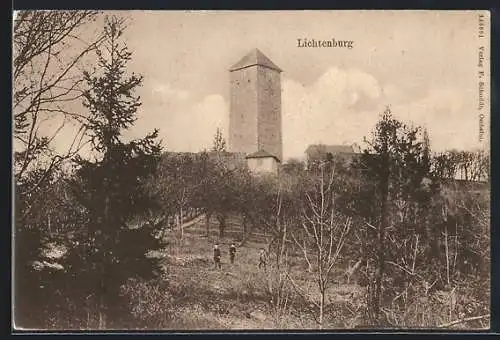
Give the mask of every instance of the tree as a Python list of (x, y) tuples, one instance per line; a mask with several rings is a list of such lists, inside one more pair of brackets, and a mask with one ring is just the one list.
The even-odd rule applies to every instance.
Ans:
[[(323, 173), (327, 167), (325, 163), (320, 166), (321, 174), (318, 178), (318, 183), (313, 190), (308, 190), (305, 194), (304, 201), (301, 211), (300, 223), (301, 227), (289, 232), (295, 244), (301, 251), (315, 279), (319, 293), (319, 298), (313, 302), (317, 312), (311, 311), (321, 330), (325, 324), (325, 309), (327, 305), (327, 299), (328, 289), (333, 281), (331, 275), (333, 269), (338, 262), (352, 224), (352, 220), (337, 211), (335, 203), (336, 191), (334, 185), (335, 167), (333, 166), (328, 174)], [(303, 296), (307, 295), (290, 276), (288, 276), (299, 294)]]
[[(47, 319), (46, 309), (53, 305), (56, 289), (51, 289), (57, 280), (53, 273), (35, 270), (32, 265), (43, 259), (42, 248), (54, 238), (63, 238), (59, 231), (66, 235), (80, 220), (80, 209), (67, 195), (62, 164), (73, 156), (82, 148), (84, 131), (81, 112), (74, 108), (82, 95), (82, 78), (81, 71), (86, 57), (99, 46), (103, 36), (91, 36), (85, 42), (81, 34), (89, 24), (98, 18), (99, 11), (48, 11), (25, 10), (16, 12), (13, 24), (13, 96), (12, 103), (13, 113), (14, 162), (13, 166), (16, 199), (14, 240), (15, 256), (14, 264), (16, 281), (15, 289), (16, 309), (15, 321), (17, 326), (45, 328)], [(79, 127), (66, 150), (54, 150), (53, 142), (61, 130), (70, 123)], [(43, 129), (46, 121), (61, 123), (56, 130), (51, 132)], [(22, 300), (29, 302), (24, 307)]]
[(473, 153), (473, 160), (471, 168), (471, 173), (470, 177), (472, 181), (486, 181), (486, 182), (490, 180), (490, 162), (488, 153), (484, 150), (478, 150)]
[(292, 174), (298, 174), (296, 175), (303, 173), (305, 170), (305, 162), (298, 159), (292, 158), (291, 158), (284, 164), (283, 165), (283, 170), (285, 173)]
[[(223, 238), (225, 234), (227, 216), (231, 213), (241, 213), (245, 216), (244, 200), (243, 198), (245, 190), (249, 188), (251, 179), (248, 169), (239, 166), (229, 167), (223, 162), (215, 162), (210, 183), (208, 190), (204, 193), (205, 205), (209, 214), (215, 214), (219, 225), (219, 237)], [(244, 220), (243, 233), (245, 234), (246, 225)]]
[[(13, 100), (15, 163), (14, 170), (16, 181), (22, 181), (26, 173), (36, 168), (42, 170), (40, 178), (25, 190), (32, 192), (38, 189), (44, 181), (50, 177), (49, 173), (58, 168), (63, 161), (71, 158), (80, 150), (85, 131), (82, 123), (84, 116), (74, 110), (74, 103), (82, 97), (82, 84), (81, 67), (86, 56), (96, 49), (102, 41), (103, 36), (93, 37), (91, 41), (84, 41), (81, 37), (81, 30), (97, 18), (98, 11), (47, 11), (28, 10), (18, 12), (14, 20), (13, 35)], [(52, 151), (51, 143), (67, 123), (77, 124), (78, 128), (73, 140), (64, 153)], [(53, 132), (43, 133), (41, 127), (46, 120), (60, 121), (60, 126)]]
[(433, 155), (432, 164), (432, 173), (433, 177), (443, 179), (451, 179), (455, 178), (456, 166), (455, 161), (451, 158), (449, 153), (440, 153)]
[(432, 172), (435, 177), (441, 179), (447, 179), (451, 180), (460, 179), (467, 181), (488, 181), (490, 169), (489, 162), (489, 157), (485, 150), (467, 151), (450, 150), (435, 154), (432, 158)]
[(217, 128), (214, 138), (213, 143), (212, 151), (219, 152), (227, 151), (226, 150), (226, 142), (222, 134), (222, 132), (220, 128)]
[(163, 213), (168, 215), (167, 219), (173, 216), (177, 219), (177, 225), (183, 238), (183, 223), (187, 212), (198, 206), (192, 203), (197, 200), (198, 190), (204, 179), (203, 173), (204, 165), (204, 153), (200, 156), (193, 154), (170, 154), (166, 153), (162, 158), (155, 173), (150, 180), (149, 189), (155, 196), (159, 203), (161, 204)]
[(145, 191), (145, 181), (155, 169), (160, 157), (161, 147), (156, 140), (158, 131), (154, 131), (142, 139), (123, 142), (122, 131), (133, 126), (140, 103), (139, 98), (134, 96), (135, 89), (141, 85), (142, 77), (134, 74), (126, 77), (126, 65), (131, 59), (131, 55), (126, 46), (120, 47), (120, 40), (124, 27), (124, 21), (116, 17), (107, 17), (104, 30), (106, 39), (102, 48), (97, 51), (100, 74), (94, 76), (85, 71), (84, 76), (88, 89), (84, 91), (84, 105), (91, 113), (85, 123), (96, 158), (91, 160), (79, 157), (75, 159), (76, 173), (72, 182), (74, 194), (81, 205), (85, 207), (89, 220), (78, 246), (72, 249), (68, 262), (75, 283), (78, 296), (95, 295), (99, 310), (99, 321), (98, 328), (102, 329), (108, 326), (106, 320), (108, 316), (118, 317), (125, 304), (120, 299), (120, 286), (129, 278), (133, 276), (150, 277), (157, 265), (157, 260), (145, 257), (147, 252), (160, 246), (151, 226), (131, 223), (139, 216), (155, 206)]
[[(298, 214), (297, 203), (298, 188), (294, 179), (285, 175), (276, 180), (276, 178), (260, 178), (261, 181), (260, 190), (251, 194), (253, 195), (257, 194), (263, 200), (253, 207), (261, 206), (261, 209), (252, 213), (271, 223), (265, 224), (265, 233), (270, 233), (272, 237), (267, 246), (267, 254), (270, 255), (270, 260), (266, 267), (265, 275), (267, 282), (267, 291), (275, 324), (278, 328), (282, 328), (285, 324), (285, 316), (289, 313), (293, 299), (292, 291), (289, 276), (291, 267), (288, 256), (290, 248), (290, 242), (289, 235), (297, 223)], [(264, 206), (271, 207), (271, 209), (262, 209)]]
[[(428, 138), (420, 127), (411, 127), (393, 118), (390, 108), (386, 108), (375, 128), (373, 135), (359, 161), (355, 166), (359, 169), (365, 178), (364, 187), (366, 201), (360, 204), (359, 211), (366, 220), (366, 224), (376, 231), (377, 244), (376, 249), (376, 269), (374, 290), (370, 304), (373, 308), (374, 321), (380, 323), (383, 294), (382, 287), (385, 279), (386, 265), (392, 259), (402, 259), (405, 264), (409, 255), (406, 247), (401, 246), (407, 243), (412, 234), (406, 223), (406, 216), (415, 216), (415, 206), (411, 203), (422, 198), (429, 198), (420, 191), (424, 178), (429, 176), (430, 166), (429, 156), (430, 154)], [(389, 226), (397, 228), (398, 237), (387, 240), (386, 231)]]

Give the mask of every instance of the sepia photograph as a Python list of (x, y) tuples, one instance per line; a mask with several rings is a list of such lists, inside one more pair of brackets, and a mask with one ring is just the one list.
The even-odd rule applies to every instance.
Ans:
[(317, 10), (313, 11), (23, 10), (12, 12), (12, 329), (18, 331), (181, 331), (400, 330), (482, 331), (490, 329), (491, 258), (490, 253), (490, 12), (467, 10)]

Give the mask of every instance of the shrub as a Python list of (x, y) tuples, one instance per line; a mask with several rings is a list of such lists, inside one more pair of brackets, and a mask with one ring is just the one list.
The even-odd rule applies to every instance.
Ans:
[(162, 287), (156, 280), (148, 281), (138, 278), (130, 278), (122, 287), (122, 294), (128, 298), (130, 313), (138, 323), (137, 328), (161, 328), (166, 326), (173, 316), (172, 308), (174, 299), (166, 287)]

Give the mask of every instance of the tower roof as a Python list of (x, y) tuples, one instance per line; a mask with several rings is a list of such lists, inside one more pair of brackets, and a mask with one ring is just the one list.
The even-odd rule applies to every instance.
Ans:
[(282, 70), (276, 65), (258, 49), (256, 47), (251, 51), (229, 69), (230, 72), (245, 68), (252, 66), (258, 65), (266, 67), (277, 71), (282, 73)]

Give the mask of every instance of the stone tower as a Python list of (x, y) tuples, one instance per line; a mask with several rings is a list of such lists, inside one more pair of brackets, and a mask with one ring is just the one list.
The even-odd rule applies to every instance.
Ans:
[(282, 129), (281, 106), (281, 69), (277, 66), (258, 49), (254, 49), (230, 68), (230, 105), (228, 151), (232, 152), (253, 153), (263, 150), (282, 161)]

